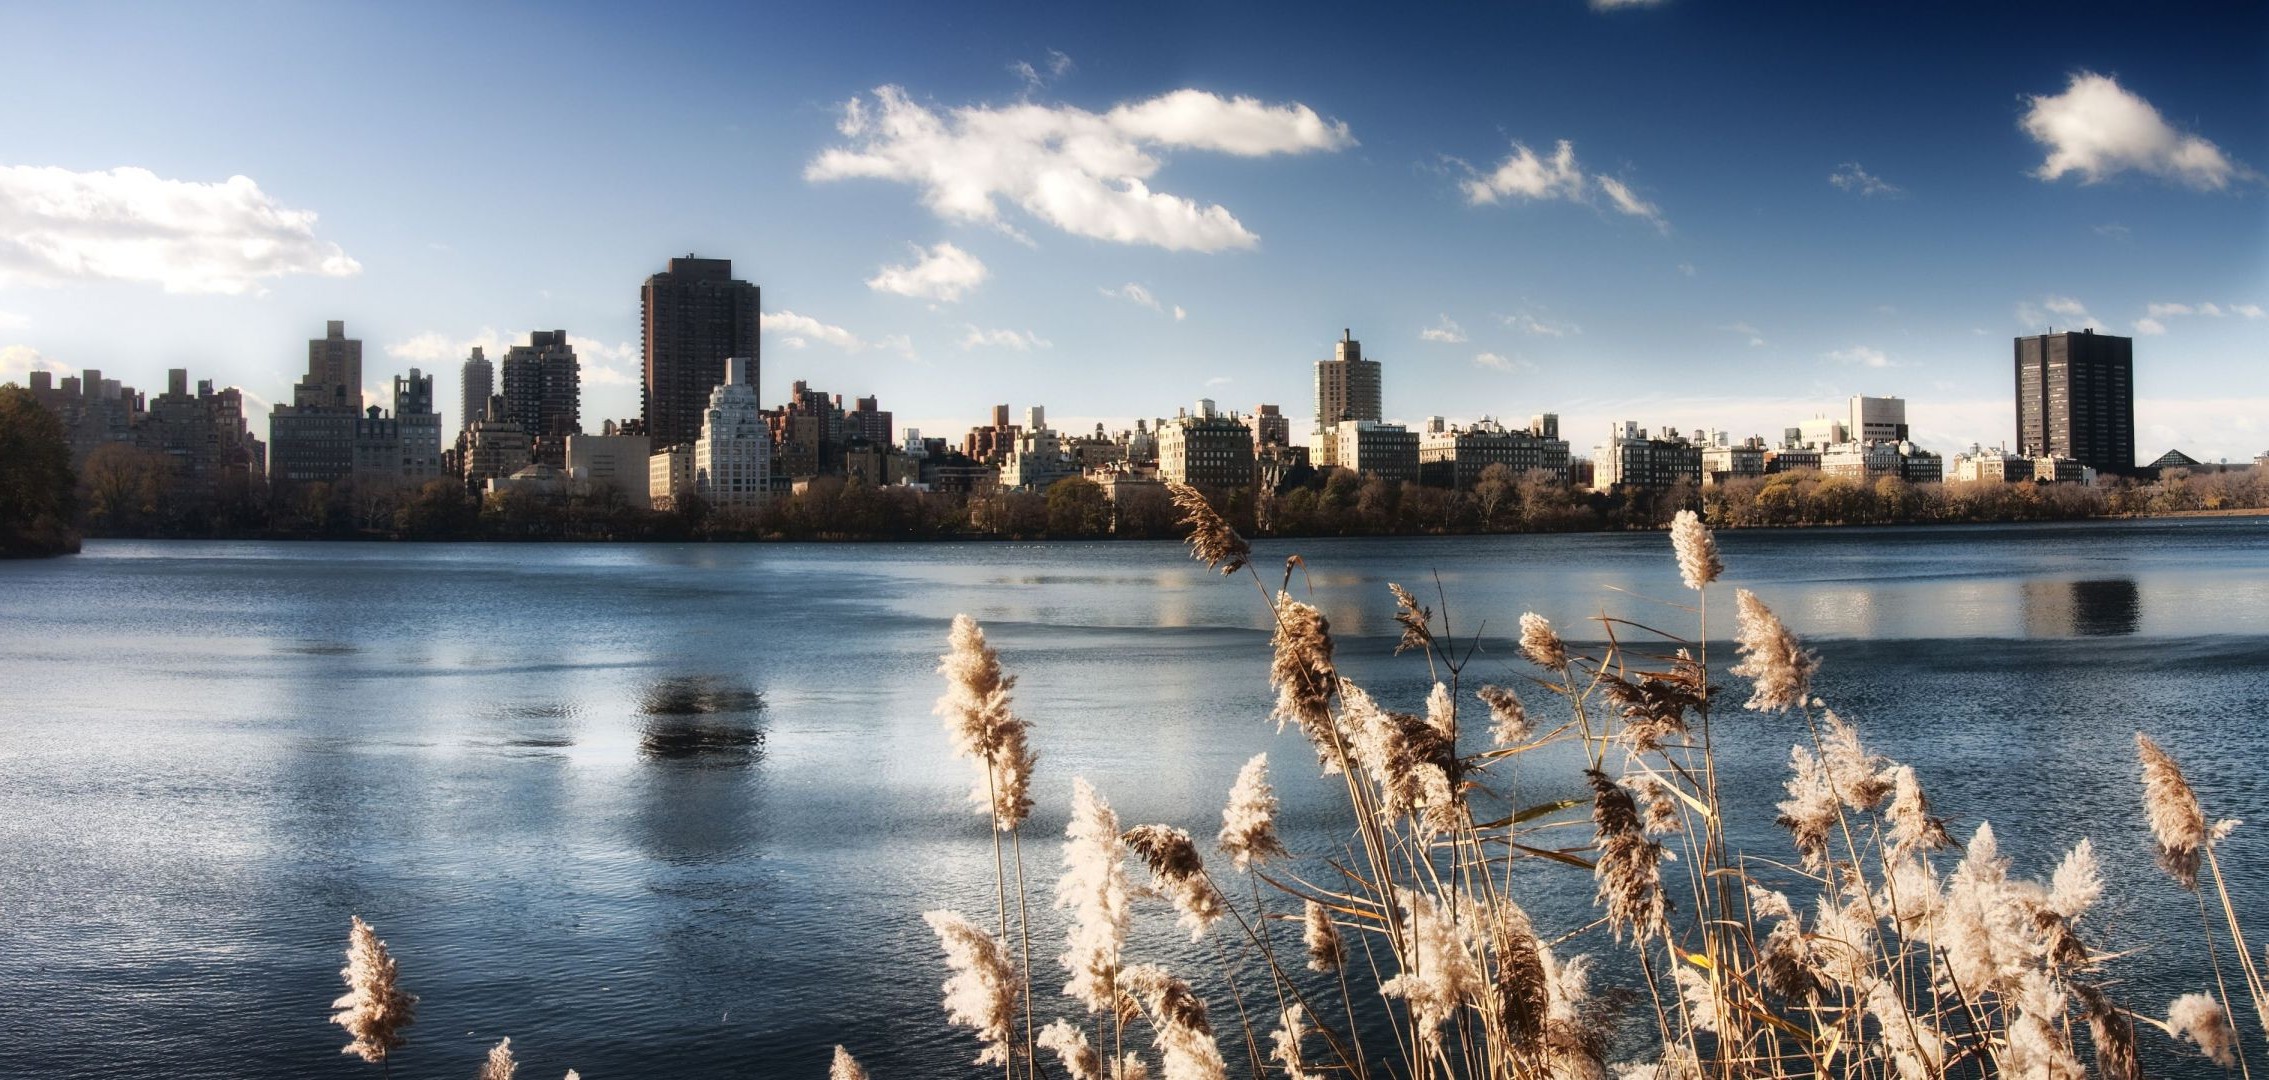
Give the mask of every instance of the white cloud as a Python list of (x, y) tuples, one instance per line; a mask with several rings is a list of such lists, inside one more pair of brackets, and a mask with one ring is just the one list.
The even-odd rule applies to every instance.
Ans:
[(2083, 183), (2096, 183), (2123, 171), (2135, 170), (2204, 190), (2223, 190), (2236, 180), (2255, 179), (2253, 171), (2232, 160), (2210, 140), (2172, 128), (2149, 102), (2120, 86), (2114, 78), (2085, 71), (2074, 73), (2062, 94), (2030, 97), (2031, 106), (2020, 125), (2050, 153), (2032, 175), (2051, 182), (2069, 173), (2079, 173)]
[(2044, 300), (2042, 306), (2049, 312), (2070, 317), (2086, 317), (2088, 313), (2086, 307), (2074, 298), (2053, 296)]
[(2126, 239), (2132, 231), (2126, 225), (2114, 223), (2107, 223), (2091, 227), (2097, 234), (2118, 239)]
[(1573, 323), (1549, 321), (1525, 313), (1497, 316), (1504, 325), (1532, 335), (1559, 338), (1582, 334), (1581, 327)]
[(1464, 163), (1452, 160), (1469, 174), (1459, 185), (1470, 205), (1492, 205), (1511, 198), (1544, 201), (1556, 199), (1588, 204), (1594, 183), (1618, 212), (1647, 220), (1667, 231), (1667, 225), (1658, 207), (1638, 197), (1625, 183), (1613, 177), (1586, 173), (1576, 161), (1571, 140), (1558, 140), (1549, 159), (1517, 140), (1512, 143), (1512, 152), (1487, 173), (1479, 173)]
[(1737, 322), (1717, 327), (1720, 331), (1737, 334), (1746, 337), (1751, 347), (1761, 347), (1767, 344), (1766, 340), (1762, 337), (1762, 331), (1746, 321)]
[(1101, 295), (1123, 299), (1162, 314), (1170, 314), (1175, 321), (1183, 321), (1187, 312), (1179, 305), (1165, 305), (1146, 286), (1130, 282), (1116, 289), (1099, 287), (1098, 291)]
[(2062, 325), (2075, 329), (2106, 329), (2105, 325), (2093, 316), (2082, 302), (2070, 297), (2051, 295), (2035, 301), (2021, 301), (2014, 308), (2016, 321), (2027, 329), (2053, 325)]
[(1696, 267), (1691, 262), (1682, 262), (1677, 265), (1677, 270), (1683, 275), (1689, 277), (1694, 277), (1697, 272)]
[(2249, 319), (2260, 319), (2269, 314), (2262, 305), (2250, 303), (2246, 304), (2234, 305), (2231, 309), (2234, 313)]
[(2193, 310), (2189, 305), (2180, 303), (2152, 303), (2147, 306), (2147, 314), (2154, 318), (2160, 318), (2193, 314)]
[(9, 383), (28, 384), (28, 373), (35, 371), (47, 371), (62, 375), (74, 375), (78, 373), (59, 361), (47, 357), (31, 346), (17, 345), (0, 346), (0, 384)]
[(1209, 387), (1227, 385), (1234, 382), (1234, 378), (1229, 376), (1216, 376), (1207, 379), (1204, 384)]
[(1468, 338), (1461, 326), (1445, 314), (1440, 317), (1436, 325), (1422, 330), (1419, 336), (1424, 341), (1448, 344), (1461, 344), (1467, 342)]
[(2219, 318), (2233, 315), (2255, 320), (2269, 314), (2261, 305), (2253, 303), (2223, 305), (2212, 302), (2191, 303), (2171, 302), (2152, 302), (2146, 306), (2146, 316), (2135, 323), (2135, 331), (2139, 334), (2156, 335), (2165, 333), (2167, 329), (2165, 321), (2176, 317), (2199, 316)]
[(1474, 366), (1494, 370), (1505, 371), (1530, 370), (1533, 366), (1527, 361), (1516, 358), (1511, 358), (1492, 352), (1481, 352), (1474, 357), (1472, 362)]
[(867, 345), (858, 335), (842, 327), (822, 322), (818, 319), (786, 310), (760, 313), (761, 332), (778, 336), (782, 345), (792, 349), (803, 349), (815, 341), (849, 352), (859, 351)]
[(2166, 330), (2165, 325), (2156, 318), (2146, 317), (2136, 321), (2134, 325), (2134, 332), (2139, 335), (2152, 336), (2164, 334)]
[[(454, 365), (468, 358), (473, 347), (480, 347), (492, 364), (500, 364), (511, 347), (528, 343), (528, 332), (502, 332), (486, 326), (474, 334), (458, 336), (430, 330), (383, 346), (386, 356), (434, 371), (456, 371)], [(643, 354), (638, 342), (608, 342), (571, 333), (567, 335), (568, 344), (576, 352), (580, 381), (587, 386), (637, 386), (642, 380)], [(379, 399), (391, 394), (389, 385)]]
[(1855, 192), (1862, 196), (1897, 196), (1904, 193), (1902, 188), (1867, 172), (1858, 162), (1846, 162), (1829, 175), (1829, 181), (1839, 189)]
[(1207, 252), (1253, 247), (1259, 239), (1226, 209), (1148, 187), (1162, 164), (1153, 149), (1205, 150), (1245, 157), (1338, 150), (1355, 144), (1346, 124), (1323, 119), (1305, 104), (1270, 105), (1248, 97), (1230, 98), (1186, 88), (1103, 112), (1023, 102), (1000, 107), (972, 105), (937, 110), (912, 100), (901, 87), (882, 86), (872, 100), (854, 98), (843, 106), (838, 128), (851, 145), (827, 149), (807, 165), (804, 176), (814, 182), (856, 178), (886, 179), (917, 185), (925, 205), (941, 218), (1012, 228), (1000, 217), (1003, 198), (1032, 216), (1071, 234), (1122, 243)]
[(887, 265), (865, 283), (871, 290), (954, 303), (987, 279), (989, 271), (979, 259), (949, 242), (941, 242), (926, 250), (916, 246), (917, 259), (913, 264), (899, 266)]
[(57, 167), (0, 166), (0, 284), (19, 282), (39, 285), (96, 280), (158, 283), (168, 292), (240, 294), (259, 291), (260, 280), (296, 274), (351, 277), (362, 268), (336, 244), (315, 238), (316, 213), (283, 207), (244, 175), (216, 183), (169, 180), (142, 168), (122, 167), (106, 171), (76, 172)]
[(1839, 363), (1874, 369), (1881, 369), (1902, 366), (1880, 349), (1863, 345), (1855, 345), (1847, 349), (1836, 350), (1823, 354), (1824, 358)]
[(1052, 343), (1028, 331), (1019, 331), (1011, 329), (984, 329), (970, 324), (959, 346), (964, 350), (991, 347), (1027, 351), (1052, 347)]

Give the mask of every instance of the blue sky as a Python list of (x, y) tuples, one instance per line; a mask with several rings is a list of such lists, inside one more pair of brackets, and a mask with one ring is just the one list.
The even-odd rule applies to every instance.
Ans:
[(1649, 4), (1538, 0), (1415, 14), (1376, 5), (1232, 11), (1225, 5), (1070, 6), (674, 7), (666, 17), (620, 5), (13, 5), (0, 12), (0, 379), (91, 366), (151, 390), (177, 365), (272, 400), (286, 396), (326, 318), (365, 340), (368, 385), (414, 365), (435, 371), (454, 428), (456, 365), (468, 346), (563, 327), (583, 342), (586, 423), (637, 413), (637, 285), (672, 255), (724, 256), (765, 289), (765, 401), (799, 378), (834, 393), (879, 395), (903, 425), (956, 435), (994, 403), (1044, 404), (1059, 428), (1169, 414), (1199, 397), (1312, 411), (1311, 364), (1347, 326), (1385, 366), (1389, 417), (1559, 414), (1580, 451), (1617, 419), (1768, 435), (1858, 393), (1903, 395), (1922, 441), (1944, 451), (2010, 437), (2010, 337), (2089, 324), (2137, 338), (2139, 450), (2246, 459), (2269, 448), (2269, 9), (2257, 4), (2099, 11), (2076, 5)]

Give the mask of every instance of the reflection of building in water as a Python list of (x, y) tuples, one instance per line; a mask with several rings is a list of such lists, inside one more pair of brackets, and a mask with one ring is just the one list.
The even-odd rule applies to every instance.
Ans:
[(2033, 637), (2093, 636), (2116, 636), (2138, 633), (2142, 608), (2139, 589), (2132, 578), (2076, 581), (2027, 581), (2022, 584), (2022, 601), (2026, 633)]

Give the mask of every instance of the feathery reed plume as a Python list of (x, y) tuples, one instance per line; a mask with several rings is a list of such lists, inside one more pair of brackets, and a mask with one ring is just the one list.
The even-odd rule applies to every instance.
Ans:
[(1305, 902), (1303, 942), (1307, 952), (1309, 969), (1318, 972), (1339, 970), (1344, 965), (1345, 953), (1341, 936), (1327, 909), (1317, 901), (1309, 900)]
[(1443, 904), (1416, 890), (1396, 885), (1400, 903), (1407, 916), (1408, 944), (1398, 958), (1404, 965), (1394, 977), (1377, 987), (1382, 996), (1403, 998), (1408, 1004), (1419, 1041), (1430, 1050), (1440, 1045), (1442, 1027), (1453, 1020), (1461, 1006), (1482, 1001), (1488, 985), (1468, 935), (1474, 929), (1470, 921), (1457, 919)]
[[(562, 1080), (581, 1080), (579, 1072), (573, 1069), (569, 1069)], [(862, 1072), (859, 1076), (860, 1080), (864, 1080), (864, 1075)]]
[(974, 1029), (985, 1046), (973, 1063), (980, 1065), (1007, 1065), (1011, 1059), (1011, 1041), (1018, 985), (1017, 976), (1007, 948), (996, 938), (953, 911), (927, 911), (923, 917), (939, 938), (953, 974), (942, 986), (949, 1023)]
[(2093, 853), (2092, 841), (2082, 837), (2055, 870), (2045, 902), (2047, 908), (2065, 920), (2077, 919), (2100, 898), (2104, 890), (2099, 864)]
[(1676, 514), (1671, 529), (1671, 538), (1684, 583), (1689, 589), (1700, 590), (1720, 576), (1724, 568), (1714, 536), (1692, 510), (1681, 510)]
[(965, 614), (956, 614), (949, 635), (950, 652), (942, 656), (938, 672), (947, 678), (947, 692), (939, 698), (932, 710), (943, 718), (956, 755), (972, 758), (987, 774), (975, 784), (970, 797), (982, 813), (990, 814), (998, 831), (1011, 831), (1031, 814), (1029, 782), (1035, 759), (1028, 745), (1028, 725), (1011, 710), (1009, 692), (1015, 685), (1015, 677), (1004, 674), (996, 651), (988, 645), (981, 627)]
[(1064, 1019), (1059, 1018), (1040, 1030), (1037, 1039), (1038, 1046), (1056, 1053), (1070, 1080), (1103, 1080), (1101, 1059), (1082, 1031)]
[(2100, 988), (2086, 982), (2074, 982), (2072, 986), (2076, 996), (2080, 999), (2088, 1024), (2099, 1073), (2103, 1080), (2141, 1080), (2142, 1075), (2133, 1022), (2126, 1014), (2120, 1011)]
[(1809, 689), (1810, 680), (1819, 663), (1817, 656), (1803, 649), (1798, 640), (1751, 591), (1737, 591), (1737, 651), (1745, 660), (1729, 668), (1730, 673), (1753, 679), (1754, 691), (1744, 707), (1752, 710), (1780, 712), (1802, 705)]
[(2184, 777), (2179, 765), (2146, 735), (2138, 731), (2135, 742), (2142, 767), (2147, 817), (2158, 844), (2159, 865), (2186, 889), (2196, 890), (2202, 852), (2209, 840), (2207, 824), (2196, 795)]
[(1566, 672), (1570, 659), (1564, 643), (1547, 619), (1533, 612), (1524, 612), (1520, 618), (1520, 649), (1532, 663), (1555, 672)]
[(2224, 1008), (2216, 998), (2206, 993), (2189, 993), (2175, 999), (2168, 1008), (2167, 1026), (2176, 1038), (2192, 1042), (2208, 1057), (2225, 1069), (2235, 1067), (2237, 1060), (2234, 1050), (2237, 1037), (2233, 1026)]
[(1953, 847), (1955, 843), (1942, 818), (1932, 815), (1929, 802), (1913, 769), (1905, 764), (1892, 767), (1892, 799), (1886, 814), (1895, 857), (1903, 859), (1924, 852), (1942, 850)]
[(2014, 1018), (2006, 1018), (2012, 1007), (2005, 998), (2006, 1051), (2002, 1064), (2007, 1075), (2055, 1080), (2085, 1080), (2086, 1074), (2076, 1055), (2064, 1021), (2068, 1005), (2064, 995), (2044, 972), (2028, 971), (2013, 996)]
[(1161, 1051), (1164, 1080), (1225, 1080), (1226, 1068), (1208, 1020), (1206, 1007), (1186, 982), (1169, 974), (1159, 965), (1147, 964), (1128, 968), (1121, 983), (1147, 1014), (1157, 1035), (1155, 1046)]
[(1179, 923), (1192, 929), (1192, 941), (1200, 939), (1226, 912), (1219, 895), (1206, 876), (1201, 856), (1187, 831), (1176, 827), (1155, 824), (1138, 826), (1126, 832), (1121, 839), (1144, 860), (1151, 871), (1153, 888), (1167, 899), (1180, 913)]
[(1723, 1026), (1720, 1019), (1720, 994), (1706, 975), (1690, 966), (1682, 964), (1673, 969), (1673, 982), (1678, 990), (1692, 1030), (1721, 1034)]
[(396, 962), (370, 925), (357, 915), (352, 917), (346, 965), (340, 973), (349, 991), (332, 1003), (338, 1010), (329, 1020), (342, 1026), (352, 1039), (341, 1052), (359, 1056), (364, 1062), (381, 1064), (405, 1041), (401, 1031), (413, 1023), (416, 997), (400, 989)]
[(1551, 1001), (1551, 986), (1545, 970), (1544, 947), (1525, 912), (1509, 899), (1500, 899), (1490, 906), (1488, 925), (1492, 976), (1488, 988), (1489, 1006), (1499, 1025), (1516, 1046), (1529, 1047), (1545, 1030)]
[(1528, 739), (1531, 733), (1530, 723), (1524, 705), (1518, 696), (1511, 690), (1493, 685), (1485, 685), (1477, 691), (1477, 696), (1488, 708), (1492, 724), (1491, 733), (1494, 744), (1500, 747), (1514, 746)]
[[(869, 1080), (866, 1072), (844, 1046), (839, 1044), (834, 1047), (833, 1057), (829, 1072), (829, 1080)], [(577, 1080), (571, 1072), (569, 1080)]]
[(1590, 956), (1580, 955), (1561, 963), (1548, 949), (1540, 951), (1551, 993), (1551, 1003), (1547, 1016), (1544, 1051), (1551, 1076), (1568, 1080), (1605, 1080), (1604, 1060), (1612, 1032), (1612, 1012), (1593, 1000), (1589, 990)]
[(513, 1080), (518, 1066), (510, 1049), (510, 1038), (506, 1037), (490, 1049), (483, 1067), (477, 1075), (475, 1080)]
[(1273, 657), (1269, 679), (1279, 695), (1271, 715), (1281, 732), (1286, 721), (1295, 722), (1315, 747), (1327, 776), (1343, 771), (1344, 765), (1334, 737), (1330, 698), (1339, 681), (1332, 659), (1333, 645), (1326, 618), (1314, 607), (1280, 592), (1276, 598), (1276, 628), (1272, 637)]
[(1280, 1025), (1273, 1033), (1274, 1048), (1269, 1056), (1283, 1066), (1287, 1080), (1322, 1080), (1320, 1074), (1306, 1072), (1301, 1045), (1307, 1031), (1304, 1005), (1293, 1003), (1283, 1009), (1280, 1015)]
[(1266, 752), (1255, 755), (1243, 766), (1230, 793), (1223, 815), (1224, 824), (1217, 838), (1218, 849), (1229, 856), (1240, 871), (1247, 871), (1271, 858), (1288, 855), (1274, 828), (1273, 819), (1279, 804), (1268, 780)]
[(1607, 922), (1618, 938), (1626, 928), (1638, 942), (1648, 940), (1665, 929), (1669, 900), (1661, 885), (1660, 868), (1664, 848), (1648, 837), (1632, 795), (1596, 768), (1584, 772), (1596, 795), (1592, 812), (1598, 852), (1594, 868), (1598, 886), (1598, 899), (1607, 907)]
[(1934, 1080), (1943, 1076), (1949, 1041), (1939, 1029), (1909, 1010), (1896, 988), (1883, 979), (1872, 978), (1866, 982), (1864, 1000), (1866, 1012), (1877, 1021), (1878, 1041), (1874, 1048), (1891, 1060), (1902, 1080)]
[(1634, 682), (1608, 672), (1600, 675), (1601, 691), (1625, 722), (1620, 734), (1638, 754), (1659, 750), (1664, 740), (1688, 733), (1687, 712), (1704, 706), (1705, 672), (1682, 649), (1670, 673), (1645, 672)]
[(1427, 828), (1440, 832), (1456, 827), (1460, 765), (1456, 755), (1453, 730), (1446, 733), (1423, 718), (1382, 710), (1370, 695), (1350, 681), (1342, 680), (1340, 694), (1352, 755), (1380, 790), (1380, 812), (1385, 816), (1418, 815)]
[(1395, 650), (1396, 656), (1410, 648), (1425, 650), (1430, 647), (1434, 639), (1430, 628), (1431, 608), (1423, 607), (1408, 590), (1401, 586), (1390, 582), (1388, 586), (1396, 601), (1397, 610), (1394, 620), (1404, 628)]
[(1790, 798), (1778, 803), (1776, 823), (1788, 830), (1806, 869), (1816, 872), (1824, 870), (1830, 862), (1830, 840), (1840, 820), (1840, 804), (1827, 768), (1811, 750), (1800, 745), (1792, 747), (1790, 757), (1791, 776), (1784, 784)]
[(1824, 712), (1820, 736), (1821, 760), (1837, 797), (1844, 806), (1856, 811), (1872, 811), (1894, 791), (1894, 781), (1887, 767), (1887, 760), (1864, 749), (1855, 730), (1831, 709)]
[(1684, 830), (1684, 821), (1679, 801), (1673, 790), (1672, 781), (1661, 775), (1648, 772), (1641, 772), (1636, 775), (1626, 774), (1622, 781), (1632, 790), (1636, 799), (1643, 803), (1645, 832), (1651, 836), (1671, 835)]
[(1195, 558), (1225, 575), (1232, 574), (1248, 565), (1251, 547), (1208, 502), (1198, 489), (1185, 483), (1168, 480), (1165, 484), (1175, 506), (1183, 512), (1182, 523), (1191, 529), (1188, 543)]
[(1062, 854), (1064, 872), (1056, 887), (1055, 906), (1074, 912), (1065, 950), (1058, 959), (1070, 976), (1063, 992), (1083, 1002), (1090, 1014), (1116, 1009), (1115, 979), (1131, 918), (1129, 885), (1124, 866), (1125, 851), (1115, 813), (1084, 778), (1075, 778), (1071, 813)]

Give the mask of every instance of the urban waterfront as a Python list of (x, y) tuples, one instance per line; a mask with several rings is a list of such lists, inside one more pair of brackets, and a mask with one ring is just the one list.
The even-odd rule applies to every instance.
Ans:
[[(1266, 611), (1248, 579), (1217, 579), (1173, 544), (598, 546), (94, 542), (80, 559), (0, 565), (0, 854), (0, 1075), (291, 1078), (361, 1073), (326, 1020), (349, 915), (376, 924), (422, 1002), (395, 1076), (463, 1076), (505, 1035), (531, 1075), (817, 1076), (842, 1041), (879, 1077), (965, 1075), (975, 1041), (943, 1024), (935, 989), (946, 973), (921, 910), (991, 910), (991, 847), (931, 708), (948, 620), (959, 611), (982, 620), (1011, 672), (1040, 757), (1026, 860), (1044, 905), (1072, 776), (1095, 781), (1127, 822), (1170, 821), (1209, 838), (1238, 765), (1270, 750), (1289, 845), (1311, 858), (1345, 842), (1338, 781), (1318, 782), (1305, 742), (1268, 725)], [(1749, 531), (1724, 535), (1729, 584), (1755, 589), (1826, 658), (1815, 688), (1882, 752), (1915, 766), (1958, 836), (1991, 819), (2020, 874), (2043, 877), (2077, 837), (2096, 841), (2111, 891), (2091, 930), (2107, 948), (2148, 947), (2113, 968), (2143, 1011), (2205, 979), (2195, 939), (2155, 931), (2197, 918), (2194, 903), (2152, 868), (2130, 737), (2143, 727), (2189, 765), (2210, 814), (2269, 822), (2260, 718), (2269, 714), (2269, 519), (2223, 518), (2055, 526)], [(1577, 630), (1602, 608), (1652, 624), (1680, 617), (1647, 599), (1686, 600), (1661, 534), (1263, 544), (1264, 574), (1298, 549), (1349, 674), (1396, 708), (1416, 709), (1428, 682), (1422, 660), (1397, 657), (1389, 580), (1447, 593), (1454, 630), (1483, 639), (1476, 677), (1499, 682), (1526, 668), (1503, 639), (1525, 609)], [(1717, 737), (1736, 844), (1786, 858), (1787, 840), (1770, 825), (1796, 720), (1721, 712)], [(1523, 901), (1550, 932), (1591, 919), (1589, 874), (1537, 872)], [(2269, 883), (2251, 826), (2224, 847), (2233, 890), (2258, 918)], [(1161, 904), (1142, 904), (1137, 950), (1204, 964)], [(1582, 780), (1545, 762), (1521, 773), (1542, 799), (1578, 793)], [(1038, 989), (1052, 990), (1060, 924), (1049, 911), (1034, 950)], [(1567, 949), (1609, 954), (1620, 948), (1595, 929)], [(1041, 1020), (1078, 1006), (1041, 1000)]]

